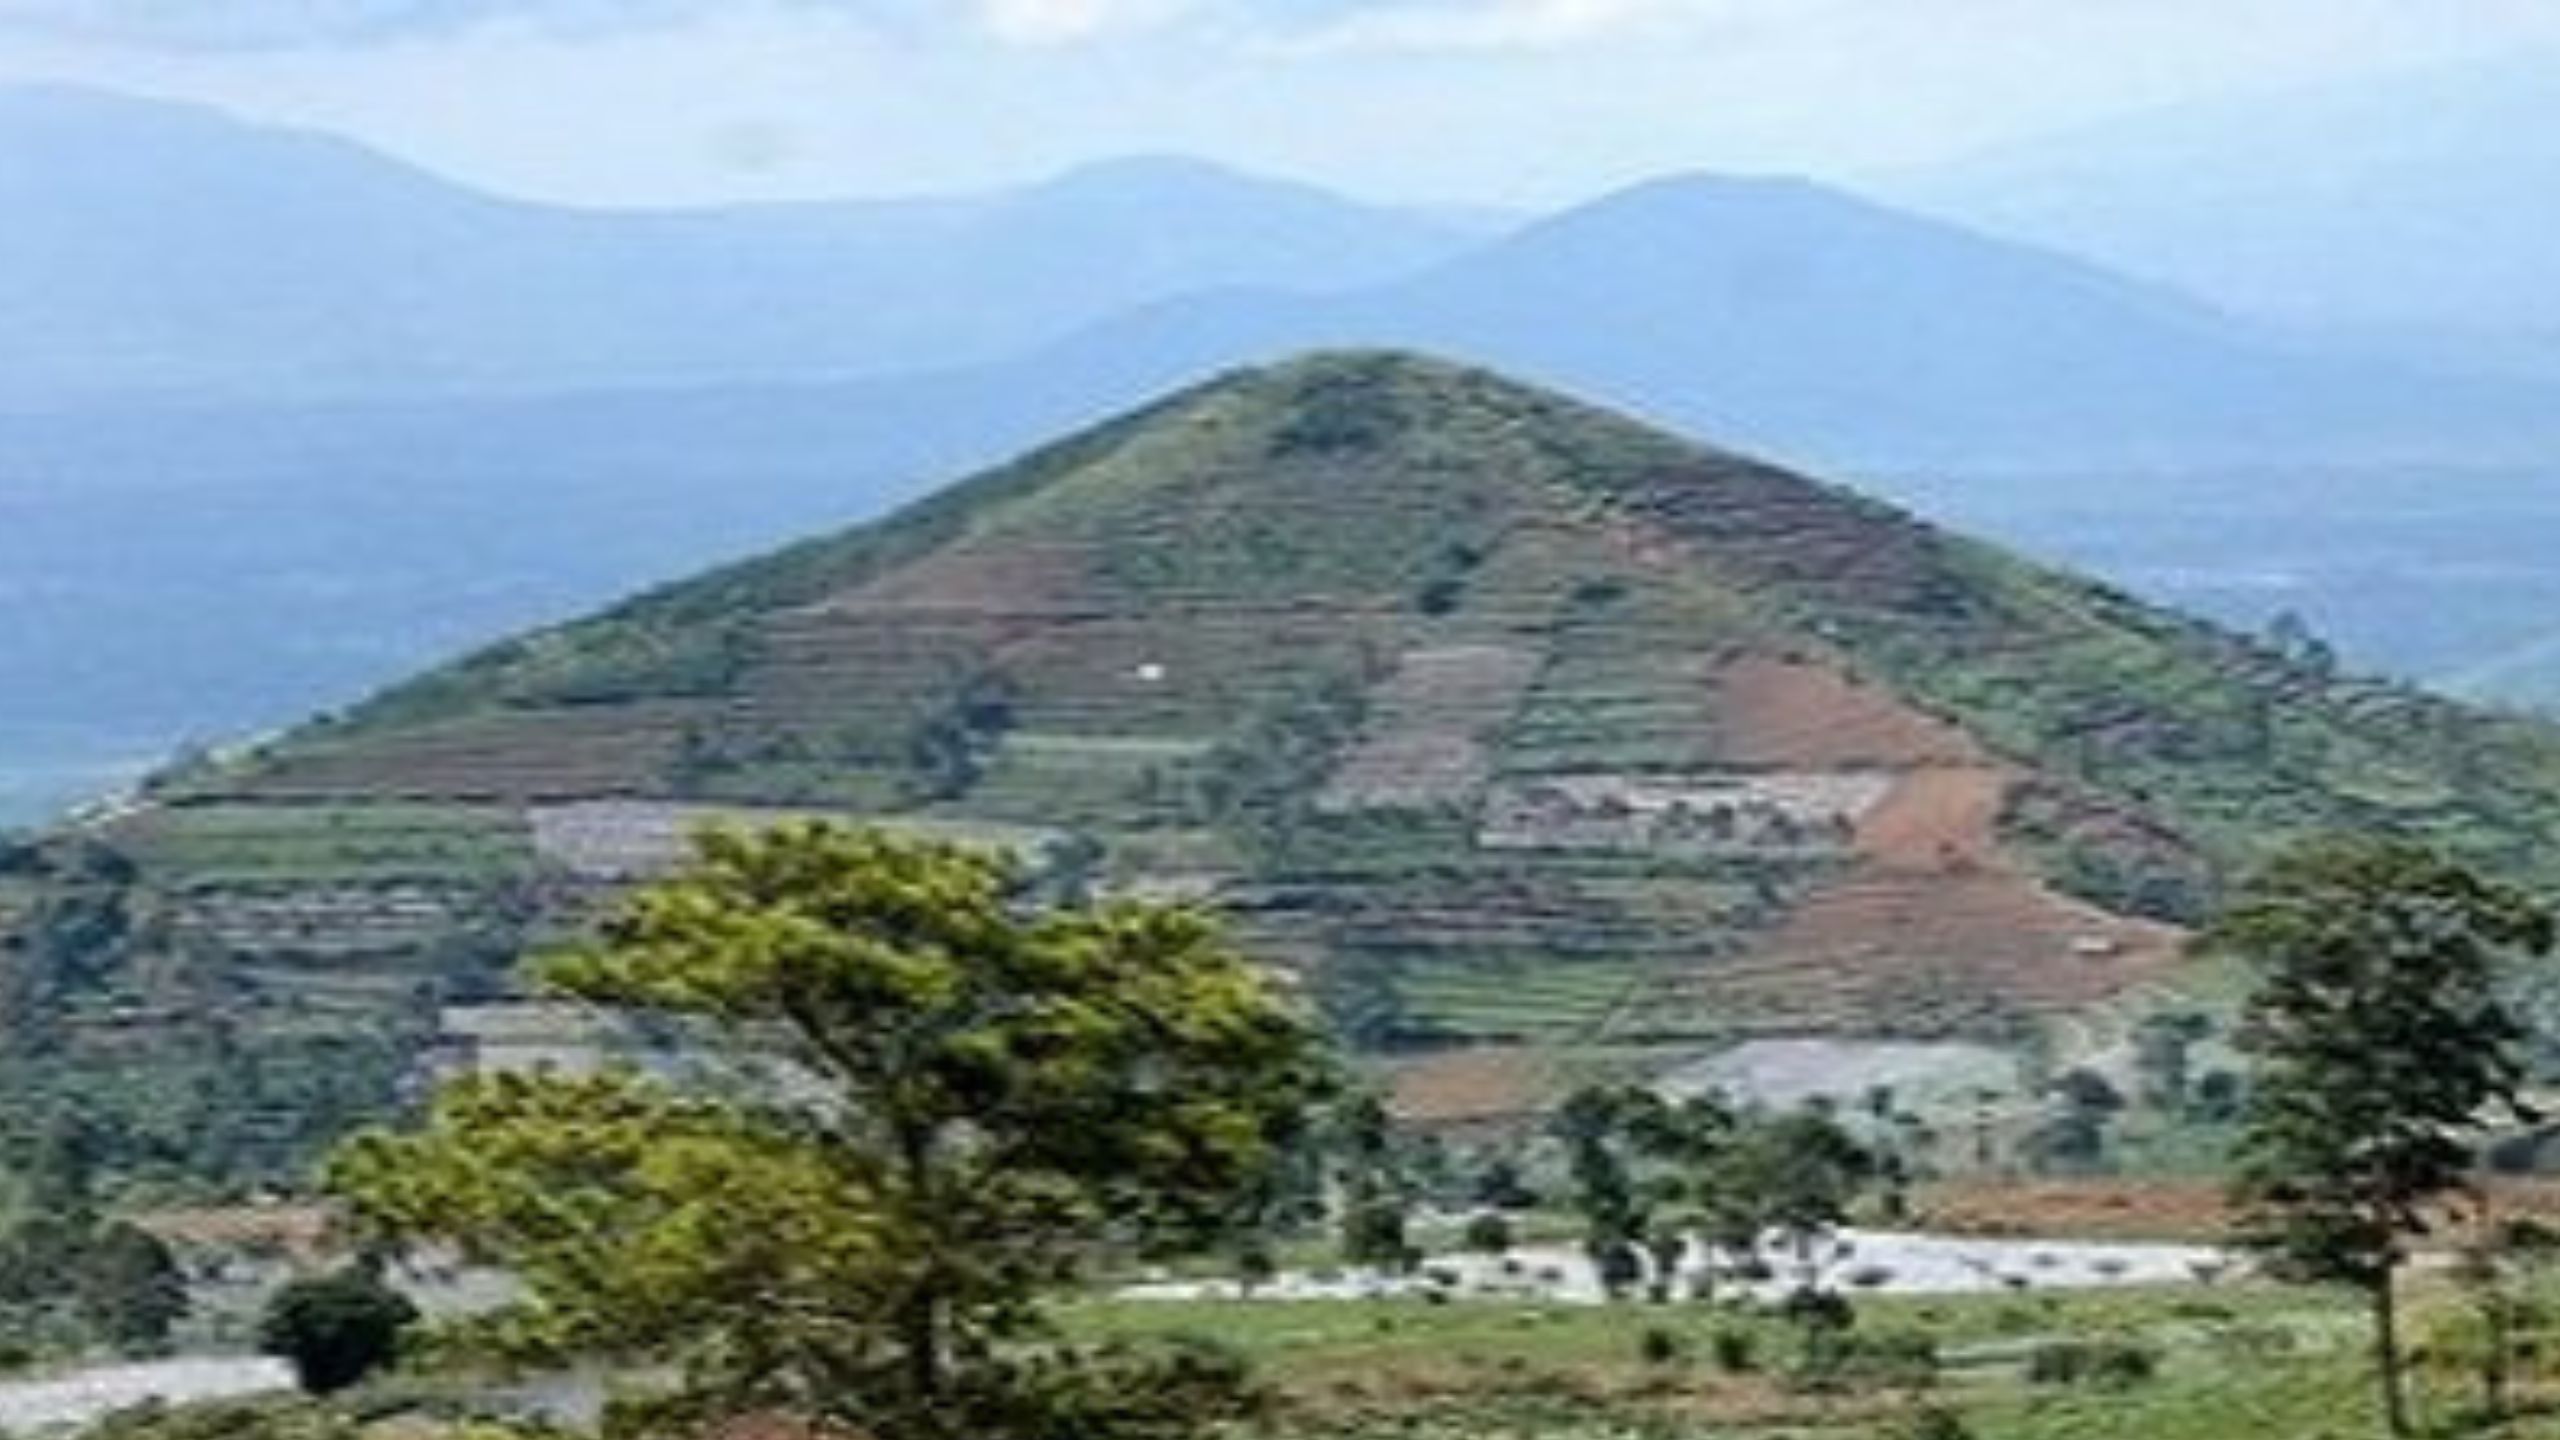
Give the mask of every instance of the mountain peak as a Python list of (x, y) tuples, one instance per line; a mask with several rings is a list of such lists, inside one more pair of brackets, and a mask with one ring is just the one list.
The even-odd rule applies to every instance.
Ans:
[[(366, 825), (429, 827), (404, 888), (397, 956), (437, 955), (416, 919), (449, 902), (455, 928), (488, 922), (493, 889), (546, 900), (663, 865), (701, 819), (818, 813), (1013, 846), (1041, 879), (1215, 900), (1254, 953), (1299, 970), (1354, 1044), (1533, 1041), (1620, 1045), (1816, 1030), (2013, 1034), (2040, 1014), (2103, 1002), (2160, 975), (2224, 878), (2290, 829), (2394, 827), (2513, 869), (2560, 853), (2560, 742), (2549, 729), (2335, 674), (1943, 532), (1833, 485), (1691, 443), (1541, 388), (1402, 350), (1349, 350), (1232, 372), (1039, 450), (872, 525), (817, 538), (500, 645), (161, 791), (161, 804), (120, 819), (145, 857), (202, 854), (190, 834), (281, 833), (294, 854), (356, 853), (292, 838)], [(179, 944), (277, 896), (155, 874)], [(378, 872), (346, 903), (314, 914), (378, 917)], [(532, 935), (561, 917), (509, 912)]]

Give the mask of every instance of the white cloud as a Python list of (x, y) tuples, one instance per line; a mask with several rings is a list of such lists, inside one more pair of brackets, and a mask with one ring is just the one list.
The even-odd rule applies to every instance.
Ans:
[(980, 0), (980, 23), (988, 35), (1007, 44), (1030, 46), (1073, 44), (1105, 35), (1161, 25), (1189, 8), (1185, 0)]
[(1674, 0), (1412, 0), (1399, 0), (1354, 12), (1298, 36), (1288, 48), (1310, 53), (1358, 51), (1397, 52), (1534, 50), (1564, 46), (1610, 35), (1637, 23), (1669, 16), (1687, 7)]
[(514, 26), (559, 34), (603, 33), (697, 18), (705, 11), (703, 0), (219, 0), (0, 0), (0, 30), (60, 37), (84, 42), (183, 51), (248, 51), (377, 43), (416, 36), (457, 34), (488, 27)]

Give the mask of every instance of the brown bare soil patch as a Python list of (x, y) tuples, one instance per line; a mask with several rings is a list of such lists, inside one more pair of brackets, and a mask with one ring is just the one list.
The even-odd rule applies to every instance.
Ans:
[(2161, 973), (2176, 963), (2184, 935), (2173, 928), (2115, 916), (2054, 893), (2026, 875), (1996, 866), (1936, 873), (1899, 873), (1872, 866), (1817, 890), (1738, 961), (1692, 972), (1681, 980), (1694, 1005), (1726, 1008), (1745, 1026), (1755, 1017), (1838, 1028), (1921, 1034), (1980, 1031), (2018, 1012), (2069, 1009), (2093, 1004)]
[(2122, 1240), (2169, 1240), (2210, 1243), (2226, 1239), (2231, 1218), (2220, 1182), (2211, 1178), (2135, 1179), (2005, 1180), (1987, 1177), (1948, 1181), (1924, 1187), (1914, 1199), (1913, 1227), (1961, 1235)]
[(1459, 1125), (1512, 1119), (1538, 1111), (1551, 1096), (1556, 1079), (1550, 1059), (1526, 1047), (1488, 1046), (1448, 1051), (1392, 1063), (1387, 1073), (1389, 1110), (1401, 1121), (1422, 1125)]
[(146, 1212), (132, 1217), (140, 1227), (171, 1244), (216, 1249), (268, 1249), (303, 1258), (321, 1257), (331, 1249), (333, 1217), (330, 1211), (318, 1205), (246, 1205), (238, 1206), (175, 1208)]
[(1743, 1029), (1793, 1018), (1820, 1026), (1922, 1034), (1982, 1031), (2025, 1011), (2069, 1009), (2101, 1001), (2174, 965), (2185, 936), (2171, 927), (2116, 916), (2051, 889), (2003, 853), (1999, 821), (2017, 774), (1987, 758), (1966, 735), (1827, 665), (1748, 656), (1725, 667), (1719, 689), (1718, 720), (1735, 764), (1893, 768), (1896, 783), (1856, 824), (1857, 868), (1815, 888), (1737, 960), (1691, 971), (1673, 983), (1687, 1008), (1724, 1011)]
[(1857, 849), (1880, 866), (1899, 871), (1943, 872), (1998, 864), (1997, 825), (2011, 780), (2008, 772), (1988, 766), (1925, 768), (1901, 776), (1880, 802), (1861, 817), (1856, 836)]
[(1722, 761), (1738, 766), (1809, 769), (1912, 768), (1935, 765), (1978, 766), (1987, 762), (1979, 747), (1959, 729), (1913, 708), (1882, 688), (1855, 683), (1836, 666), (1760, 655), (1740, 657), (1718, 672), (1712, 704)]
[[(2227, 1240), (2234, 1217), (2222, 1181), (2210, 1177), (2050, 1179), (2029, 1180), (1976, 1177), (1926, 1185), (1914, 1198), (1914, 1227), (1968, 1235), (2215, 1242)], [(2533, 1217), (2549, 1222), (2560, 1218), (2560, 1180), (2498, 1178), (2487, 1182), (2488, 1213), (2502, 1218)], [(2447, 1242), (2462, 1234), (2461, 1216), (2450, 1216), (2437, 1234)]]

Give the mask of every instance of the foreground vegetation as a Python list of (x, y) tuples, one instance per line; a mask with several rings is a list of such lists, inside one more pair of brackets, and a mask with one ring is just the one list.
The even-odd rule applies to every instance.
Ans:
[[(2341, 1293), (2235, 1282), (2211, 1288), (1861, 1301), (1856, 1327), (1876, 1357), (1814, 1384), (1797, 1368), (1794, 1327), (1783, 1315), (1728, 1306), (1591, 1306), (1403, 1301), (1183, 1302), (1081, 1301), (1056, 1313), (1060, 1336), (1076, 1346), (1215, 1357), (1250, 1371), (1266, 1398), (1257, 1415), (1227, 1427), (1234, 1440), (1943, 1440), (2239, 1440), (2262, 1436), (2367, 1440), (2384, 1432), (2363, 1391), (2365, 1360), (2351, 1298)], [(372, 1425), (454, 1440), (505, 1440), (528, 1430), (523, 1416), (489, 1402), (478, 1374), (428, 1371), (389, 1377), (330, 1401), (204, 1407), (112, 1423), (98, 1440), (351, 1440)], [(2415, 1406), (2422, 1433), (2538, 1440), (2560, 1437), (2560, 1371), (2546, 1359), (2518, 1370), (2513, 1415), (2497, 1425), (2481, 1424), (2463, 1298), (2452, 1286), (2432, 1282), (2413, 1290), (2412, 1329), (2422, 1340)], [(2560, 1292), (2544, 1287), (2535, 1302), (2547, 1326)]]
[[(329, 1434), (365, 1412), (460, 1417), (497, 1405), (474, 1366), (612, 1374), (609, 1433), (700, 1437), (747, 1422), (875, 1440), (1170, 1440), (1256, 1434), (1323, 1440), (1389, 1435), (2063, 1437), (2466, 1431), (2547, 1434), (2560, 1333), (2560, 1243), (2461, 1211), (2481, 1121), (2516, 1094), (2523, 1034), (2495, 981), (2501, 959), (2548, 944), (2551, 922), (2537, 907), (2418, 846), (2338, 840), (2290, 854), (2247, 891), (2219, 933), (2263, 972), (2240, 1043), (2257, 1066), (2243, 1125), (2245, 1231), (2286, 1289), (2198, 1263), (2192, 1287), (2046, 1294), (2033, 1273), (1984, 1274), (1988, 1295), (1898, 1299), (1814, 1265), (1843, 1223), (1900, 1214), (1909, 1176), (1830, 1107), (1774, 1112), (1617, 1084), (1585, 1088), (1553, 1118), (1549, 1195), (1610, 1303), (1469, 1296), (1425, 1265), (1417, 1149), (1370, 1096), (1339, 1092), (1302, 1009), (1197, 913), (1136, 901), (1058, 900), (992, 853), (813, 823), (707, 834), (693, 861), (619, 905), (587, 943), (545, 963), (542, 984), (630, 1016), (658, 1039), (641, 1068), (483, 1073), (448, 1087), (419, 1126), (369, 1133), (339, 1150), (329, 1175), (362, 1244), (354, 1268), (280, 1293), (261, 1331), (315, 1392), (346, 1391), (405, 1345), (409, 1369), (328, 1407), (187, 1415), (136, 1424)], [(1265, 1280), (1298, 1249), (1411, 1283), (1351, 1301), (1136, 1300), (1122, 1282), (1173, 1262)], [(517, 1283), (498, 1303), (426, 1322), (374, 1276), (398, 1256), (496, 1263)], [(1502, 1256), (1531, 1217), (1528, 1176), (1493, 1165), (1457, 1243)], [(2460, 1265), (2420, 1268), (2427, 1229), (2452, 1217)], [(2341, 1387), (2372, 1374), (2386, 1399), (2371, 1423)]]

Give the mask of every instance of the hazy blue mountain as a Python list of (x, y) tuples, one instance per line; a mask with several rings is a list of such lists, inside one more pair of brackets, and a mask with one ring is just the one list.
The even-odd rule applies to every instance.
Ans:
[[(2544, 462), (2509, 479), (2538, 494), (2560, 449), (2560, 410), (2540, 388), (2464, 381), (2307, 352), (2167, 290), (1797, 182), (1688, 178), (1639, 187), (1487, 241), (1438, 264), (1322, 298), (1235, 286), (1150, 302), (1008, 359), (896, 376), (334, 404), (116, 405), (0, 418), (0, 585), (26, 623), (0, 652), (0, 791), (35, 792), (13, 769), (94, 776), (100, 763), (280, 722), (475, 642), (792, 534), (875, 515), (934, 476), (960, 472), (1220, 367), (1332, 342), (1427, 348), (1561, 384), (1708, 438), (1830, 468), (2244, 624), (2284, 607), (2331, 626), (2337, 597), (2392, 610), (2342, 628), (2355, 659), (2414, 675), (2488, 659), (2443, 645), (2438, 620), (2459, 615), (2500, 646), (2533, 644), (2545, 588), (2457, 584), (2466, 559), (2508, 565), (2518, 543), (2560, 545), (2560, 515), (2512, 506), (2475, 547), (2432, 533), (2433, 555), (2395, 554), (2390, 569), (2318, 568), (2308, 589), (2251, 589), (2254, 542), (2308, 554), (2330, 536), (2382, 536), (2400, 509), (2358, 499), (2369, 476), (2409, 460)], [(1154, 162), (1094, 171), (1005, 203), (1110, 216), (1110, 194), (1203, 183), (1199, 171)], [(664, 234), (713, 219), (538, 214), (547, 222)], [(2176, 515), (2216, 515), (2222, 541), (2201, 578), (2179, 568), (2197, 553)], [(2321, 498), (2260, 484), (2281, 463)], [(330, 334), (329, 306), (313, 301), (299, 323)], [(705, 356), (730, 342), (717, 319), (703, 319)], [(1182, 216), (1181, 201), (1159, 193), (1139, 208)], [(394, 191), (442, 188), (391, 170)], [(2231, 502), (2199, 510), (2198, 488)]]
[(511, 202), (467, 191), (338, 138), (246, 125), (212, 110), (41, 86), (0, 92), (0, 402), (12, 408), (120, 394), (269, 398), (730, 382), (905, 370), (993, 358), (1150, 299), (1233, 283), (1326, 288), (1377, 281), (1453, 253), (1470, 233), (1435, 216), (1365, 207), (1319, 191), (1171, 159), (1112, 162), (1024, 189), (959, 198), (655, 212), (586, 211)]
[(1806, 182), (1692, 176), (1643, 185), (1540, 222), (1415, 276), (1328, 299), (1237, 292), (1172, 301), (1081, 335), (1051, 357), (1055, 366), (1135, 391), (1216, 363), (1268, 357), (1315, 344), (1389, 344), (1451, 353), (1628, 406), (1700, 434), (1826, 465), (1905, 465), (1922, 462), (2155, 465), (2288, 457), (2378, 459), (2547, 453), (2560, 432), (2547, 387), (2464, 377), (2312, 349), (2181, 296), (2061, 255), (1900, 212)]
[(2003, 232), (2036, 238), (2258, 313), (2323, 323), (2536, 332), (2560, 342), (2560, 172), (2560, 55), (2543, 52), (2489, 64), (2398, 74), (2288, 93), (2226, 98), (2161, 109), (1995, 150), (1894, 185), (1892, 194)]

